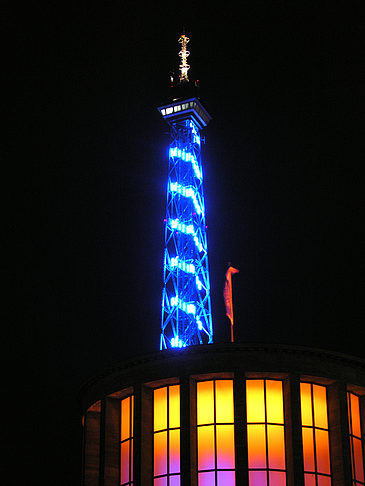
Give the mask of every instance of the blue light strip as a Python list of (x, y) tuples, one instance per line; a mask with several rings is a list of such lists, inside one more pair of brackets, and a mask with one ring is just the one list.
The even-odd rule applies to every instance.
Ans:
[(181, 299), (177, 296), (170, 298), (170, 302), (171, 306), (176, 307), (193, 316), (195, 316), (195, 318), (199, 330), (203, 330), (203, 324), (201, 320), (199, 315), (196, 315), (196, 308), (195, 304), (190, 303), (186, 303)]
[(172, 338), (170, 343), (172, 348), (179, 348), (186, 347), (186, 343), (182, 343), (181, 338), (180, 340), (178, 335)]
[(179, 257), (173, 257), (172, 259), (171, 257), (170, 264), (172, 268), (175, 268), (176, 267), (188, 273), (195, 274), (195, 267), (193, 263), (187, 263), (184, 261), (179, 259)]
[(169, 153), (169, 155), (172, 159), (172, 157), (176, 157), (184, 161), (191, 162), (193, 167), (194, 172), (196, 176), (199, 180), (202, 180), (202, 173), (199, 167), (196, 157), (191, 153), (184, 150), (179, 149), (178, 147), (173, 147), (175, 148), (170, 148)]
[(197, 288), (199, 291), (203, 289), (203, 287), (205, 288), (202, 283), (198, 275), (196, 275), (196, 271), (195, 266), (193, 263), (187, 263), (184, 261), (179, 259), (179, 257), (175, 257), (171, 258), (170, 263), (171, 268), (178, 268), (182, 270), (187, 273), (194, 275)]
[(194, 143), (196, 143), (199, 145), (201, 144), (201, 140), (196, 127), (194, 123), (190, 120), (188, 121), (187, 122), (187, 126), (188, 126), (192, 129), (193, 139)]
[(170, 182), (170, 188), (171, 192), (175, 192), (193, 200), (194, 206), (196, 211), (198, 215), (203, 214), (204, 216), (204, 212), (199, 204), (197, 194), (193, 187), (187, 187), (180, 184), (176, 182)]
[(180, 231), (185, 234), (190, 235), (192, 235), (196, 246), (198, 248), (199, 252), (205, 251), (205, 250), (201, 242), (200, 242), (196, 232), (193, 225), (192, 224), (186, 225), (185, 223), (181, 223), (180, 224), (179, 219), (170, 219), (169, 223), (172, 229), (174, 229)]
[(175, 306), (182, 310), (188, 314), (196, 315), (196, 308), (195, 304), (191, 303), (187, 303), (185, 302), (177, 296), (170, 298), (170, 302), (171, 306)]
[(203, 286), (203, 285), (198, 276), (196, 276), (196, 285), (198, 289), (198, 290), (202, 290)]

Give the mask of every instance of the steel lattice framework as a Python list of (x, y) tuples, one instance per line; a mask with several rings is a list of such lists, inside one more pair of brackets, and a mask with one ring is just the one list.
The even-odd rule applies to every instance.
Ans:
[(163, 272), (163, 286), (160, 349), (182, 347), (196, 344), (213, 343), (210, 291), (204, 197), (203, 190), (203, 175), (201, 159), (201, 142), (200, 131), (210, 121), (210, 116), (197, 98), (190, 98), (159, 108), (161, 113), (170, 126), (169, 166), (167, 188), (167, 207), (165, 225), (165, 242)]

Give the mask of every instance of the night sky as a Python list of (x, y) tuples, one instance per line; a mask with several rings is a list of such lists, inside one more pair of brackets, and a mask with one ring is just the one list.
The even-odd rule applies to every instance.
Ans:
[[(199, 79), (201, 100), (214, 119), (204, 131), (203, 162), (213, 320), (215, 342), (229, 341), (229, 322), (225, 315), (222, 291), (228, 260), (241, 271), (234, 279), (235, 336), (238, 342), (272, 342), (325, 348), (365, 357), (363, 274), (364, 176), (364, 2), (319, 2), (259, 1), (218, 4), (214, 2), (125, 2), (115, 0), (103, 2), (78, 2), (66, 6), (33, 4), (27, 11), (13, 11), (6, 28), (12, 68), (6, 71), (16, 95), (3, 94), (9, 116), (7, 148), (14, 158), (12, 165), (16, 190), (9, 195), (10, 222), (15, 258), (11, 268), (17, 304), (12, 307), (10, 333), (4, 365), (18, 376), (12, 396), (24, 397), (12, 405), (24, 422), (22, 451), (16, 467), (20, 475), (34, 469), (39, 484), (79, 486), (81, 467), (81, 425), (79, 391), (82, 383), (111, 364), (135, 355), (157, 351), (159, 343), (167, 169), (168, 127), (156, 109), (168, 98), (169, 72), (178, 70), (178, 39), (184, 26), (190, 40), (189, 79)], [(42, 446), (34, 447), (38, 436)]]

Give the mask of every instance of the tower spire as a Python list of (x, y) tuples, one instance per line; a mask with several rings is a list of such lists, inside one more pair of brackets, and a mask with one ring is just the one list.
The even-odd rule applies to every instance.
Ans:
[(187, 74), (190, 67), (187, 62), (187, 58), (190, 54), (190, 53), (186, 48), (187, 44), (191, 40), (186, 36), (184, 32), (180, 37), (178, 41), (181, 45), (181, 49), (179, 53), (179, 56), (181, 59), (179, 68), (180, 72), (179, 82), (181, 83), (185, 83), (189, 82), (188, 74)]

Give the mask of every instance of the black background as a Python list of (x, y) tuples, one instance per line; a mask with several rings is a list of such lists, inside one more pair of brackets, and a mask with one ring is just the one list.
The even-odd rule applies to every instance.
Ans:
[(189, 78), (200, 80), (201, 98), (213, 118), (204, 133), (203, 159), (213, 317), (215, 342), (229, 341), (229, 323), (225, 315), (222, 290), (228, 260), (241, 271), (234, 279), (235, 337), (239, 342), (278, 342), (324, 348), (365, 357), (363, 314), (363, 202), (364, 64), (363, 60), (364, 2), (291, 2), (287, 1), (146, 3), (114, 1), (34, 4), (25, 8), (15, 4), (5, 28), (10, 65), (4, 72), (14, 91), (4, 92), (9, 135), (5, 150), (5, 165), (13, 169), (14, 188), (5, 207), (14, 239), (10, 273), (17, 301), (11, 308), (3, 367), (16, 375), (7, 403), (23, 426), (16, 437), (17, 459), (12, 471), (16, 484), (27, 484), (33, 470), (38, 484), (79, 485), (81, 467), (81, 422), (78, 393), (83, 382), (109, 365), (129, 357), (158, 350), (159, 339), (168, 137), (168, 127), (156, 109), (166, 98), (170, 71), (178, 68), (179, 37), (184, 26), (190, 39)]

